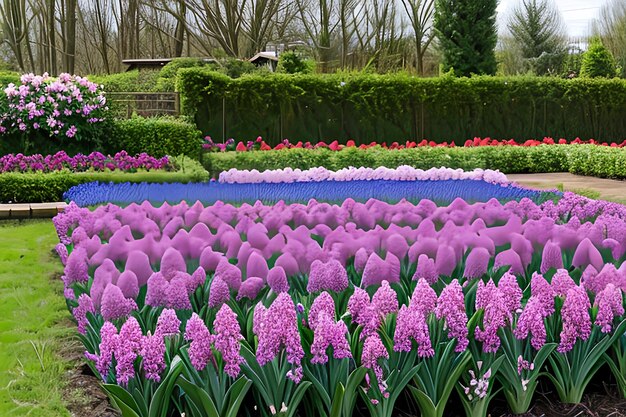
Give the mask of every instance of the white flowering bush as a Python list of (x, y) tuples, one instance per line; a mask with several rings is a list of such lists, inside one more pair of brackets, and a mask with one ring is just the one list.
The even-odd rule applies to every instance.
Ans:
[(101, 134), (101, 130), (108, 109), (103, 86), (91, 82), (86, 78), (65, 73), (56, 78), (50, 77), (46, 72), (42, 75), (22, 74), (20, 85), (10, 84), (4, 89), (4, 94), (0, 94), (0, 132), (4, 137), (4, 147), (8, 150), (26, 150), (30, 147), (36, 147), (39, 152), (42, 146), (47, 149), (50, 139), (57, 144), (81, 141), (88, 142), (96, 140)]

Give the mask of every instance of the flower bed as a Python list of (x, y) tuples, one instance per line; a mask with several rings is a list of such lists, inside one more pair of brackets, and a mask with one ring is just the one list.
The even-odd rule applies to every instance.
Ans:
[[(32, 203), (62, 201), (64, 194), (75, 185), (97, 181), (109, 183), (132, 183), (141, 182), (164, 183), (181, 183), (206, 181), (210, 178), (207, 171), (195, 160), (185, 157), (168, 157), (156, 161), (160, 163), (167, 161), (167, 169), (141, 169), (126, 171), (118, 169), (112, 171), (106, 168), (107, 162), (103, 171), (91, 168), (87, 171), (71, 171), (67, 169), (49, 172), (38, 171), (22, 172), (8, 172), (0, 173), (0, 203)], [(121, 159), (119, 167), (124, 167), (131, 163), (128, 159)], [(152, 158), (148, 158), (145, 162), (151, 164)], [(77, 164), (77, 168), (85, 165)], [(143, 160), (139, 157), (139, 161)]]
[(234, 168), (219, 174), (218, 181), (222, 183), (282, 183), (305, 182), (336, 181), (373, 180), (415, 181), (436, 180), (475, 180), (484, 181), (494, 184), (509, 184), (505, 175), (497, 171), (477, 169), (470, 171), (464, 171), (460, 169), (440, 168), (432, 168), (428, 170), (415, 169), (409, 166), (402, 166), (392, 169), (384, 167), (372, 168), (358, 168), (350, 167), (336, 171), (332, 171), (322, 167), (318, 167), (305, 170), (287, 168), (283, 169), (261, 171), (255, 170), (239, 170)]
[(13, 172), (50, 172), (66, 170), (72, 172), (99, 171), (135, 171), (140, 169), (153, 170), (172, 168), (168, 157), (156, 158), (144, 153), (133, 156), (124, 151), (119, 152), (112, 156), (103, 154), (99, 152), (93, 152), (87, 155), (80, 154), (70, 157), (64, 150), (52, 155), (45, 156), (38, 154), (34, 155), (10, 154), (0, 157), (0, 173)]
[(258, 200), (268, 203), (275, 203), (279, 201), (290, 203), (298, 202), (302, 203), (315, 199), (331, 202), (340, 202), (348, 198), (363, 201), (374, 198), (389, 201), (399, 201), (405, 199), (412, 201), (429, 198), (443, 204), (448, 204), (456, 198), (462, 198), (468, 201), (487, 201), (491, 199), (516, 200), (527, 198), (537, 201), (543, 201), (559, 195), (558, 191), (547, 192), (529, 189), (506, 183), (502, 184), (470, 179), (449, 180), (421, 180), (415, 181), (393, 180), (354, 180), (342, 181), (328, 180), (312, 182), (286, 183), (222, 183), (214, 181), (203, 183), (178, 184), (174, 183), (104, 183), (92, 182), (79, 184), (69, 189), (64, 195), (65, 201), (72, 201), (81, 206), (90, 206), (112, 202), (120, 204), (140, 203), (147, 200), (154, 204), (165, 202), (177, 203), (184, 200), (193, 203), (197, 201), (207, 204), (223, 201), (234, 204), (241, 204)]
[[(522, 146), (526, 147), (543, 145), (588, 144), (615, 147), (626, 147), (626, 139), (620, 143), (614, 142), (600, 142), (593, 139), (583, 140), (579, 138), (569, 141), (562, 138), (556, 140), (550, 137), (545, 137), (541, 140), (531, 139), (521, 142), (511, 139), (476, 138), (466, 140), (462, 145), (454, 142), (437, 142), (424, 139), (418, 142), (412, 141), (387, 143), (374, 141), (367, 144), (358, 145), (358, 149), (366, 149), (379, 146), (385, 149), (395, 150), (422, 147), (452, 147), (461, 146), (466, 147), (489, 146)], [(357, 146), (354, 140), (349, 140), (343, 145), (336, 140), (329, 143), (322, 141), (314, 143), (300, 141), (293, 143), (286, 139), (274, 147), (270, 146), (260, 137), (253, 141), (236, 141), (230, 137), (225, 143), (214, 142), (210, 136), (206, 136), (202, 146), (204, 150), (211, 152), (224, 152), (231, 151), (246, 152), (258, 150), (266, 151), (271, 150), (294, 149), (314, 149), (323, 148), (335, 151)]]
[(221, 172), (235, 168), (241, 170), (268, 170), (283, 169), (287, 167), (304, 170), (316, 167), (324, 167), (330, 170), (338, 170), (351, 167), (381, 167), (394, 168), (405, 165), (424, 170), (443, 166), (456, 169), (473, 170), (477, 168), (496, 170), (506, 174), (523, 173), (568, 172), (575, 174), (607, 178), (626, 178), (626, 149), (622, 148), (584, 144), (568, 145), (505, 146), (452, 147), (419, 147), (407, 149), (390, 150), (377, 146), (365, 149), (350, 147), (335, 151), (326, 148), (306, 149), (288, 149), (259, 152), (213, 152), (204, 154), (203, 165), (216, 178)]
[(146, 202), (122, 208), (110, 204), (90, 211), (72, 204), (54, 221), (62, 243), (56, 248), (65, 266), (63, 278), (68, 305), (76, 319), (89, 363), (125, 416), (181, 414), (190, 415), (326, 415), (350, 417), (355, 412), (383, 417), (396, 415), (405, 393), (415, 400), (423, 416), (441, 416), (452, 391), (457, 389), (467, 416), (485, 416), (494, 395), (505, 398), (512, 413), (521, 414), (529, 409), (540, 376), (546, 372), (563, 402), (579, 403), (592, 376), (607, 361), (625, 394), (623, 292), (626, 287), (626, 207), (567, 194), (557, 202), (534, 203), (530, 200), (468, 204), (460, 198), (441, 208), (431, 201), (388, 203), (373, 199), (364, 204), (347, 199), (340, 206), (323, 203), (231, 206), (220, 202), (206, 208), (200, 204), (155, 207)]

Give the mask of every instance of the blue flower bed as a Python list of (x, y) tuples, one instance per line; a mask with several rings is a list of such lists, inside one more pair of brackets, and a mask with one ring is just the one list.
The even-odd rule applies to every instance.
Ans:
[(484, 202), (494, 198), (500, 200), (519, 200), (526, 197), (538, 203), (562, 194), (557, 192), (548, 192), (528, 189), (511, 185), (505, 186), (474, 180), (403, 181), (389, 180), (355, 180), (353, 181), (328, 181), (305, 183), (277, 183), (231, 184), (214, 182), (181, 184), (177, 183), (104, 183), (94, 182), (77, 185), (64, 194), (64, 199), (83, 207), (111, 202), (118, 204), (140, 203), (146, 200), (155, 203), (188, 201), (192, 203), (196, 200), (208, 205), (220, 201), (233, 204), (250, 203), (258, 200), (267, 203), (272, 203), (282, 200), (288, 203), (305, 203), (311, 199), (315, 199), (319, 201), (340, 202), (348, 198), (358, 201), (365, 201), (372, 198), (395, 202), (405, 199), (413, 201), (429, 199), (442, 204), (448, 204), (458, 197), (468, 202)]

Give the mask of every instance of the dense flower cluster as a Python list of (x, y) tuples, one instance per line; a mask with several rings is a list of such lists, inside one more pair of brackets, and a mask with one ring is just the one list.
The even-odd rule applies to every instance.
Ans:
[(256, 170), (239, 170), (234, 168), (219, 174), (218, 181), (224, 183), (258, 183), (262, 182), (277, 183), (336, 181), (371, 180), (429, 181), (452, 180), (480, 180), (495, 184), (508, 184), (507, 176), (498, 171), (478, 169), (471, 171), (465, 171), (461, 169), (439, 168), (432, 168), (428, 170), (423, 170), (404, 165), (393, 169), (384, 167), (374, 168), (346, 168), (336, 171), (332, 171), (322, 167), (313, 168), (305, 170), (287, 168), (283, 169), (269, 170), (260, 172)]
[[(626, 254), (626, 206), (594, 201), (566, 193), (562, 199), (539, 204), (527, 199), (502, 203), (496, 200), (471, 204), (459, 198), (446, 207), (425, 199), (416, 204), (406, 201), (393, 204), (375, 199), (364, 203), (349, 199), (337, 205), (310, 200), (307, 204), (217, 204), (206, 207), (200, 203), (154, 206), (148, 202), (121, 207), (109, 204), (89, 211), (72, 204), (54, 220), (63, 245), (56, 250), (65, 261), (64, 278), (66, 297), (85, 340), (99, 342), (87, 348), (87, 357), (105, 381), (133, 389), (138, 377), (160, 384), (177, 356), (192, 370), (185, 376), (216, 372), (231, 380), (274, 370), (290, 384), (304, 382), (330, 369), (367, 367), (368, 373), (361, 385), (372, 403), (387, 401), (394, 393), (393, 375), (409, 370), (414, 364), (399, 365), (399, 359), (435, 363), (448, 353), (453, 360), (472, 354), (475, 363), (502, 354), (514, 355), (507, 359), (524, 390), (532, 389), (535, 354), (547, 344), (559, 345), (552, 355), (573, 355), (572, 349), (624, 328), (623, 292), (626, 288), (626, 263), (620, 263)], [(474, 401), (488, 398), (497, 369), (478, 365), (474, 373), (463, 372), (465, 398)], [(505, 353), (515, 338), (524, 350)]]
[(201, 183), (105, 183), (93, 182), (81, 184), (73, 187), (64, 194), (64, 200), (72, 201), (81, 206), (97, 205), (112, 202), (119, 204), (139, 203), (148, 200), (156, 204), (168, 201), (199, 201), (205, 204), (214, 204), (220, 202), (239, 204), (247, 203), (261, 199), (265, 202), (284, 201), (288, 203), (304, 203), (312, 199), (336, 202), (351, 199), (362, 201), (374, 199), (396, 202), (405, 199), (412, 201), (427, 199), (447, 204), (458, 198), (471, 202), (478, 201), (486, 202), (491, 199), (508, 200), (518, 200), (526, 198), (536, 201), (542, 201), (560, 196), (558, 191), (541, 191), (522, 187), (512, 183), (496, 184), (481, 180), (459, 179), (443, 179), (438, 181), (368, 180), (334, 181), (328, 180), (313, 182), (287, 183), (250, 183), (232, 184), (213, 181)]
[[(309, 149), (325, 148), (335, 151), (357, 146), (354, 140), (349, 140), (344, 144), (340, 144), (337, 140), (327, 143), (323, 141), (315, 142), (302, 142), (292, 143), (287, 138), (274, 147), (269, 145), (260, 137), (253, 141), (237, 142), (232, 137), (223, 143), (216, 143), (207, 135), (203, 148), (208, 151), (217, 152), (236, 151), (240, 152), (260, 150), (262, 151), (298, 148)], [(556, 140), (550, 137), (545, 137), (541, 140), (531, 139), (519, 142), (513, 139), (497, 139), (476, 137), (463, 142), (463, 147), (489, 146), (532, 146), (562, 144), (591, 144), (615, 147), (626, 147), (626, 140), (620, 143), (613, 143), (599, 142), (593, 139), (585, 140), (578, 138), (570, 141), (562, 138)], [(367, 144), (358, 145), (359, 148), (364, 149), (379, 146), (385, 149), (405, 149), (419, 147), (449, 147), (462, 146), (452, 141), (437, 142), (425, 139), (419, 142), (411, 141), (386, 143), (374, 141)]]
[(112, 156), (103, 154), (99, 152), (93, 152), (88, 155), (78, 154), (71, 157), (63, 150), (55, 154), (43, 156), (39, 154), (28, 156), (21, 154), (8, 154), (0, 157), (0, 173), (9, 172), (49, 172), (67, 170), (74, 172), (115, 170), (126, 171), (134, 171), (138, 169), (156, 170), (169, 168), (170, 162), (168, 157), (156, 158), (144, 153), (133, 156), (124, 151), (119, 152)]
[(22, 74), (21, 85), (9, 84), (4, 90), (4, 94), (0, 98), (0, 107), (3, 111), (0, 115), (0, 133), (19, 132), (26, 134), (41, 132), (48, 136), (73, 138), (80, 139), (84, 130), (88, 130), (92, 126), (104, 121), (104, 115), (107, 108), (103, 87), (96, 84), (83, 77), (67, 74), (60, 74), (58, 78), (51, 78), (46, 72), (42, 75), (31, 74)]

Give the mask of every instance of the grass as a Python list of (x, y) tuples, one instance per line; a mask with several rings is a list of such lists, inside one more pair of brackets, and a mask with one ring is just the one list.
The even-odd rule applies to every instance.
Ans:
[(61, 348), (73, 337), (73, 329), (66, 324), (68, 315), (62, 293), (62, 285), (59, 279), (53, 279), (52, 275), (62, 271), (62, 266), (51, 250), (58, 241), (52, 222), (48, 220), (0, 223), (0, 416), (70, 416), (63, 399), (64, 380), (71, 365), (70, 360), (60, 357)]

